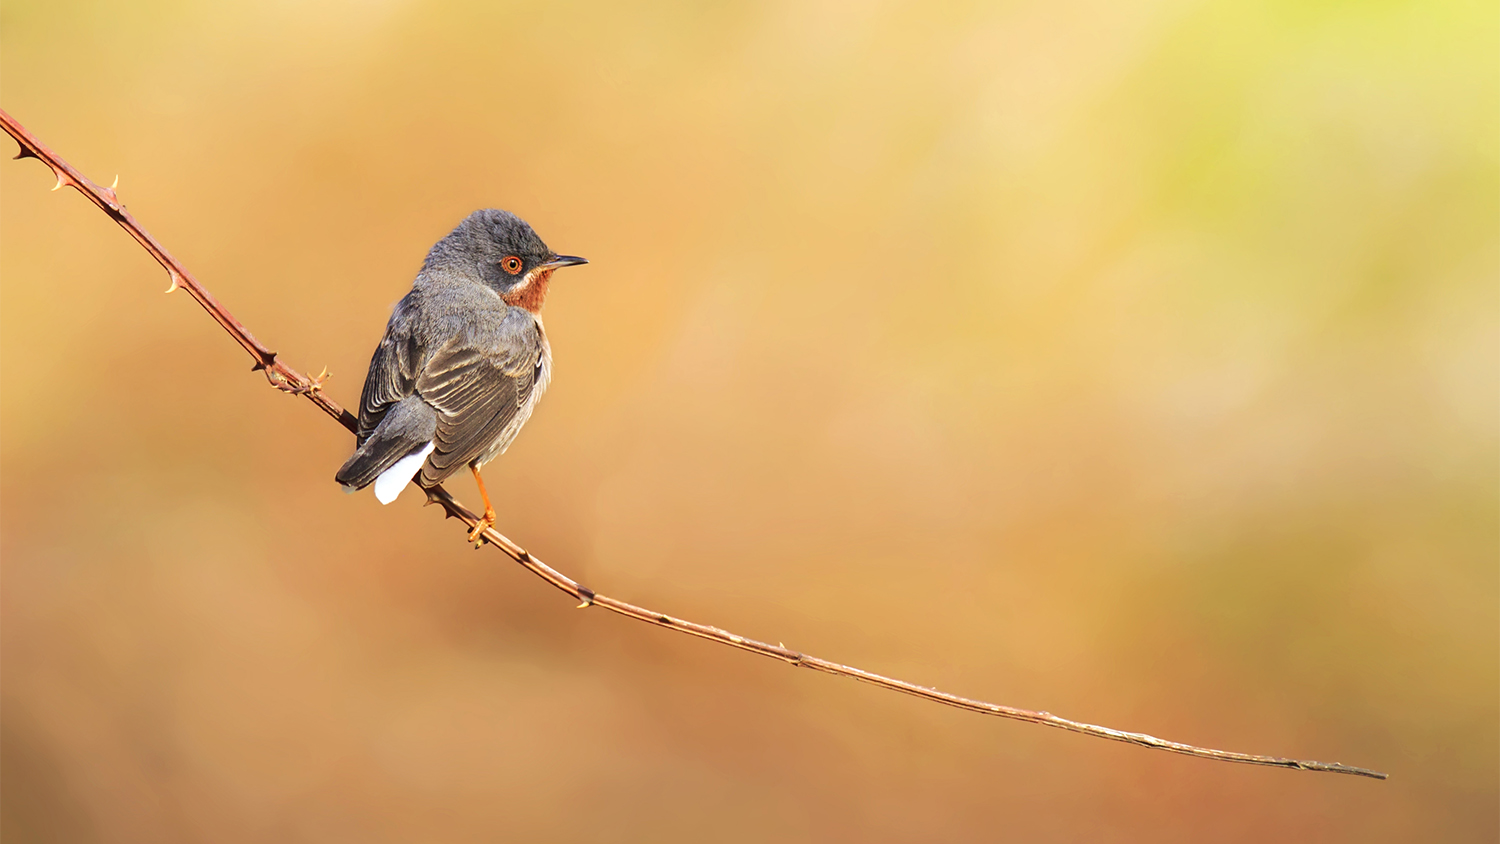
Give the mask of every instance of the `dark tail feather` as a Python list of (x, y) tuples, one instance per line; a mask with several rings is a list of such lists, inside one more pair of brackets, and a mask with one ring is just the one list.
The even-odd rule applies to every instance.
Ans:
[(420, 450), (433, 440), (436, 430), (436, 413), (419, 396), (411, 396), (389, 409), (375, 430), (336, 473), (335, 479), (348, 493), (364, 488), (403, 457)]

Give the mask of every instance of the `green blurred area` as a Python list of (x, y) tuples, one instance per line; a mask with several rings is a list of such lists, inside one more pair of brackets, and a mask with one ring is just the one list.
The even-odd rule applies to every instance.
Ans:
[(869, 841), (1494, 841), (1500, 800), (1500, 45), (1492, 2), (1370, 2), (507, 4), (390, 0), (113, 3), (11, 1), (0, 7), (0, 105), (126, 204), (258, 336), (300, 370), (332, 369), (331, 396), (353, 404), (374, 343), (429, 246), (472, 209), (502, 206), (527, 218), (554, 249), (592, 260), (554, 283), (545, 315), (556, 358), (554, 385), (515, 447), (486, 471), (507, 534), (597, 591), (964, 695), (1226, 749), (1349, 762), (1391, 772), (1386, 783), (1201, 762), (990, 719), (803, 672), (571, 605), (494, 552), (475, 553), (412, 493), (388, 508), (331, 480), (353, 442), (307, 404), (268, 391), (240, 352), (111, 221), (30, 160), (0, 165), (0, 836), (9, 841)]

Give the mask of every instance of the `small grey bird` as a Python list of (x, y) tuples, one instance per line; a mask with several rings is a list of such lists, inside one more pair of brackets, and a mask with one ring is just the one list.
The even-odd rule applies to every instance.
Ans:
[(414, 477), (422, 488), (431, 488), (465, 466), (471, 468), (485, 505), (484, 519), (469, 536), (473, 542), (496, 518), (479, 468), (505, 451), (529, 418), (551, 377), (551, 351), (539, 314), (556, 268), (587, 263), (586, 259), (554, 254), (526, 222), (504, 210), (476, 210), (430, 250), (410, 292), (398, 303), (370, 363), (360, 402), (356, 450), (334, 477), (350, 493), (373, 483), (380, 502), (390, 504)]

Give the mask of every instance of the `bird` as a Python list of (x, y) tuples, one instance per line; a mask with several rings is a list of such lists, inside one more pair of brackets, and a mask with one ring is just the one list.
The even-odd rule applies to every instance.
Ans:
[(372, 485), (381, 504), (392, 503), (411, 480), (428, 490), (468, 466), (484, 503), (484, 514), (468, 537), (477, 547), (486, 528), (494, 526), (496, 514), (480, 473), (481, 467), (505, 452), (530, 417), (552, 378), (552, 353), (540, 314), (555, 269), (589, 263), (584, 258), (554, 253), (525, 221), (507, 210), (485, 209), (473, 212), (430, 249), (409, 292), (395, 306), (383, 336), (372, 357), (360, 398), (355, 450), (334, 477), (350, 493)]

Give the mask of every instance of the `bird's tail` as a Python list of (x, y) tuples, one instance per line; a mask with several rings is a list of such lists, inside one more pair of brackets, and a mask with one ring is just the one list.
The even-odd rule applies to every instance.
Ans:
[(430, 406), (415, 395), (390, 408), (375, 430), (336, 473), (335, 479), (349, 493), (375, 483), (377, 498), (383, 503), (392, 502), (420, 468), (424, 460), (434, 449), (434, 437), (436, 430), (436, 415)]

